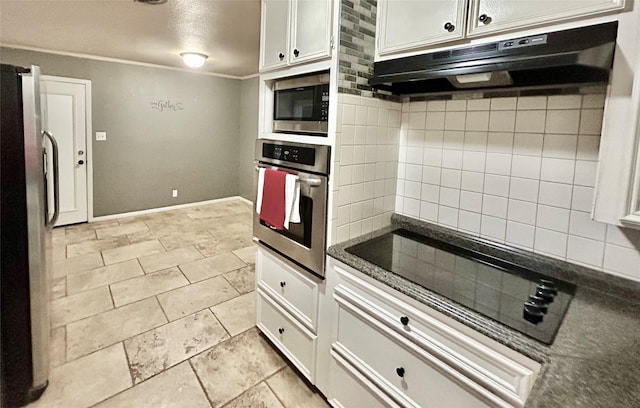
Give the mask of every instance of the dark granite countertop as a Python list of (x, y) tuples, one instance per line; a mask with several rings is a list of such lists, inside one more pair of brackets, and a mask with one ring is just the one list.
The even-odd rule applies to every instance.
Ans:
[[(391, 226), (330, 247), (328, 255), (468, 326), (501, 343), (541, 363), (542, 369), (527, 402), (527, 408), (570, 408), (577, 407), (612, 408), (640, 408), (640, 283), (523, 250), (495, 243), (433, 224), (394, 214)], [(577, 290), (553, 344), (549, 346), (539, 342), (420, 286), (345, 251), (346, 248), (384, 234), (398, 228), (402, 228), (463, 247), (477, 250), (576, 284)]]

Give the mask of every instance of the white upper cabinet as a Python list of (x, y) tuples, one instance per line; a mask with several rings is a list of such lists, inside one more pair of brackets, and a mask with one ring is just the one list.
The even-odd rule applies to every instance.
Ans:
[(266, 70), (286, 66), (287, 62), (286, 58), (288, 51), (288, 35), (289, 29), (288, 25), (289, 19), (289, 1), (283, 0), (263, 0), (262, 4), (261, 27), (261, 41), (260, 64), (260, 70)]
[(331, 0), (262, 0), (260, 71), (265, 71), (323, 58), (330, 56), (331, 18)]
[(624, 9), (625, 0), (428, 0), (378, 0), (376, 59), (384, 59), (414, 54), (456, 40), (518, 29), (523, 29)]
[(383, 55), (402, 51), (431, 44), (464, 38), (465, 26), (466, 0), (440, 0), (426, 1), (404, 0), (379, 0), (377, 32), (377, 50), (379, 55)]
[(625, 0), (470, 0), (468, 35), (473, 36), (544, 24), (559, 22), (563, 20), (586, 16), (609, 11), (618, 10), (624, 7)]

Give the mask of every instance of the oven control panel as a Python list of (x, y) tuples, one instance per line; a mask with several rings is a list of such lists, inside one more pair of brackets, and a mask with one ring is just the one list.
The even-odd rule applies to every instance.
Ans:
[(262, 154), (264, 158), (268, 158), (283, 161), (294, 163), (298, 163), (311, 166), (315, 165), (315, 149), (303, 147), (271, 144), (267, 143), (263, 145)]

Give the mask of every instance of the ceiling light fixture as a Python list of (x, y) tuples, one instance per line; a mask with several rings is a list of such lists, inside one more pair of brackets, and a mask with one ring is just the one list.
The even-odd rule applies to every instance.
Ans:
[(194, 68), (198, 68), (202, 66), (208, 57), (207, 55), (200, 53), (188, 52), (184, 52), (180, 54), (183, 59), (184, 63), (189, 67)]
[(157, 5), (166, 3), (169, 0), (133, 0), (136, 2), (142, 3), (144, 4)]

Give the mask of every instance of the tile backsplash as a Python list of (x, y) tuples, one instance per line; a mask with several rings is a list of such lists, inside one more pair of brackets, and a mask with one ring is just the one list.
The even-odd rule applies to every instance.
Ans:
[(550, 256), (640, 281), (640, 231), (630, 230), (595, 222), (590, 219), (596, 174), (605, 95), (601, 94), (542, 96), (403, 102), (398, 156), (397, 191), (395, 198), (395, 212)]

